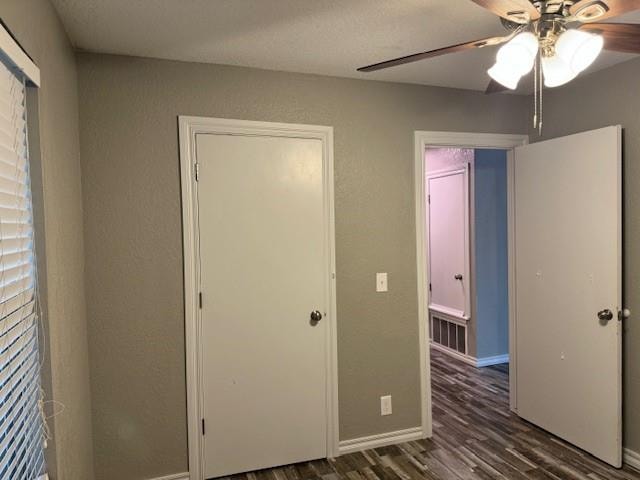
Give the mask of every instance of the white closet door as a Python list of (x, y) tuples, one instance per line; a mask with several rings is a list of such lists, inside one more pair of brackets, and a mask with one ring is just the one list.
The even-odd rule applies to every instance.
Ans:
[(208, 134), (197, 136), (197, 159), (200, 166), (198, 190), (202, 303), (202, 372), (205, 431), (204, 441), (205, 479), (326, 457), (326, 347), (326, 319), (311, 321), (312, 311), (324, 315), (327, 310), (326, 273), (326, 236), (324, 232), (323, 153), (321, 140), (283, 137)]

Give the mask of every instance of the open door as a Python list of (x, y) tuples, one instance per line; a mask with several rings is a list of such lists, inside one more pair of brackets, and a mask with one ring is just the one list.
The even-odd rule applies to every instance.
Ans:
[(515, 243), (517, 412), (519, 416), (562, 438), (614, 466), (620, 467), (622, 462), (622, 429), (621, 324), (618, 313), (622, 311), (621, 244), (621, 127), (617, 126), (587, 132), (516, 148), (514, 173), (515, 223)]

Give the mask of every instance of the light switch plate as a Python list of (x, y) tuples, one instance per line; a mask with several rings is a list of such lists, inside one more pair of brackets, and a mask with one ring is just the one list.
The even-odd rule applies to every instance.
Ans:
[(387, 273), (377, 273), (376, 276), (376, 291), (379, 292), (387, 292), (388, 290), (388, 280)]
[(391, 395), (388, 395), (380, 397), (381, 411), (381, 416), (391, 415), (392, 413), (392, 399)]

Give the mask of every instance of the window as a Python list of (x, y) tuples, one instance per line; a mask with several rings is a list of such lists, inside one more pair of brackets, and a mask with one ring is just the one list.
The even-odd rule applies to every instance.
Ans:
[(43, 451), (44, 427), (41, 412), (40, 363), (39, 353), (35, 256), (34, 252), (32, 208), (28, 157), (25, 100), (27, 78), (18, 64), (11, 62), (16, 53), (16, 43), (10, 43), (5, 30), (0, 26), (0, 113), (0, 479), (35, 480), (44, 472), (44, 455)]

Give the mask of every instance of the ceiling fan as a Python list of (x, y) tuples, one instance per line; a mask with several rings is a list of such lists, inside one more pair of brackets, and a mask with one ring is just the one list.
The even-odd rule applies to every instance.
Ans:
[(485, 93), (493, 93), (509, 89), (514, 90), (523, 76), (534, 70), (536, 90), (541, 96), (543, 82), (546, 87), (556, 87), (571, 81), (597, 58), (602, 48), (613, 51), (629, 53), (640, 53), (640, 24), (604, 23), (600, 21), (640, 9), (640, 0), (470, 0), (500, 17), (504, 26), (510, 31), (510, 35), (482, 39), (409, 55), (359, 68), (360, 72), (371, 72), (456, 52), (504, 44), (498, 51), (496, 63), (487, 72), (492, 79)]

